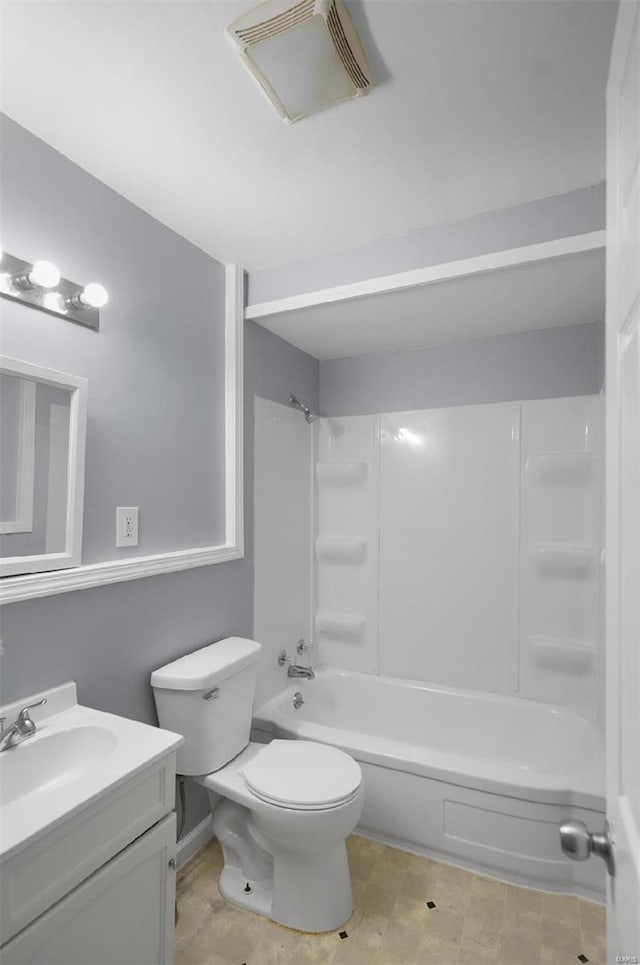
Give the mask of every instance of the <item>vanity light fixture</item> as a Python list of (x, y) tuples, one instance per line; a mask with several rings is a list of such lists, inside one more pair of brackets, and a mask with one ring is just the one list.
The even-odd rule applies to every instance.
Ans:
[(0, 275), (0, 296), (26, 304), (32, 307), (93, 329), (99, 330), (99, 311), (108, 302), (108, 293), (102, 285), (96, 282), (80, 285), (62, 277), (56, 266), (48, 261), (42, 260), (30, 263), (4, 252), (0, 251), (1, 270)]

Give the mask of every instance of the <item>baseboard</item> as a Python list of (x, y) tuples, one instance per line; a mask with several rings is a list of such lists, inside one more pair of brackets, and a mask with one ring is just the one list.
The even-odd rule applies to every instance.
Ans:
[(176, 858), (176, 863), (178, 870), (185, 864), (213, 838), (212, 820), (209, 814), (177, 843)]

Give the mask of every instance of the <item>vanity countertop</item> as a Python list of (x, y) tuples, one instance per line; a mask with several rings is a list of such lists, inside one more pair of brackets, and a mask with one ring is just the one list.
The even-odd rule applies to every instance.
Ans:
[(93, 804), (103, 795), (114, 790), (178, 748), (184, 742), (181, 736), (156, 727), (78, 704), (75, 683), (70, 682), (0, 708), (6, 727), (24, 706), (46, 698), (47, 703), (29, 712), (37, 726), (36, 733), (21, 743), (0, 753), (0, 860), (5, 861), (18, 850), (26, 847)]

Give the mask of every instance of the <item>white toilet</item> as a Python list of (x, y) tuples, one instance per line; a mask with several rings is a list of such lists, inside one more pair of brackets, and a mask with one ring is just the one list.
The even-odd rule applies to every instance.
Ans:
[(353, 906), (345, 839), (353, 831), (361, 815), (364, 793), (361, 769), (355, 760), (339, 749), (313, 742), (276, 740), (266, 745), (249, 741), (260, 645), (252, 640), (234, 637), (212, 644), (156, 670), (151, 676), (160, 726), (183, 735), (186, 743), (178, 749), (177, 772), (191, 777), (208, 789), (213, 807), (213, 829), (223, 848), (224, 865), (219, 884), (222, 895), (233, 903), (296, 929), (318, 933), (338, 928), (351, 917)]

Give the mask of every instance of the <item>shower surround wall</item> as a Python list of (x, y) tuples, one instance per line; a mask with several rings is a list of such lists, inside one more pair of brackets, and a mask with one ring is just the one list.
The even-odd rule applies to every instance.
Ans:
[(600, 699), (600, 549), (601, 543), (602, 397), (586, 397), (458, 407), (369, 416), (321, 419), (317, 425), (316, 636), (319, 662), (343, 668), (485, 692), (515, 695), (597, 712)]
[(344, 420), (320, 420), (317, 424), (318, 459), (316, 465), (317, 502), (316, 571), (316, 600), (315, 628), (320, 660), (333, 666), (370, 672), (377, 672), (377, 527), (378, 487), (375, 468), (378, 460), (378, 442), (377, 421), (369, 417), (354, 417)]
[(256, 397), (254, 407), (255, 446), (254, 451), (254, 636), (262, 646), (255, 701), (257, 707), (279, 693), (285, 682), (285, 673), (276, 660), (282, 648), (296, 658), (296, 644), (300, 638), (311, 641), (312, 558), (312, 477), (313, 431), (301, 413), (284, 405)]
[[(313, 739), (340, 747), (360, 762), (367, 790), (360, 832), (399, 847), (530, 887), (573, 893), (602, 900), (605, 874), (601, 863), (573, 863), (558, 854), (557, 824), (572, 817), (596, 828), (604, 820), (603, 767), (596, 713), (601, 702), (600, 610), (601, 395), (318, 419), (310, 428), (301, 414), (272, 403), (256, 400), (255, 635), (264, 645), (260, 693), (254, 718), (254, 739)], [(316, 678), (289, 680), (276, 659), (282, 646), (290, 653), (314, 612)], [(315, 596), (307, 581), (315, 554)]]

